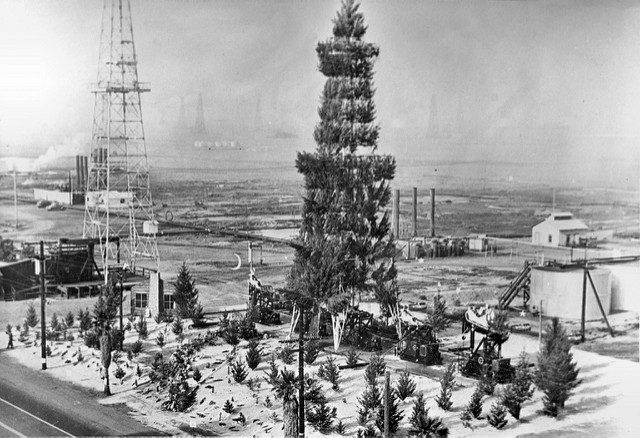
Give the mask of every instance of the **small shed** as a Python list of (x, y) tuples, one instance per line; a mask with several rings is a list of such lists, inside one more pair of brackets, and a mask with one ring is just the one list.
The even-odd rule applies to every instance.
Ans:
[(578, 219), (574, 218), (572, 213), (564, 212), (562, 213), (553, 213), (546, 219), (542, 222), (532, 227), (532, 243), (536, 245), (553, 246), (573, 246), (579, 244), (579, 237), (590, 229), (584, 222)]

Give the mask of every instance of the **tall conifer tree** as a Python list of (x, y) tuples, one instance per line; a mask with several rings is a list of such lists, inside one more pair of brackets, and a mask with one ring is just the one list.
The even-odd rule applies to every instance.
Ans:
[(320, 72), (327, 77), (323, 91), (319, 111), (320, 120), (313, 133), (318, 147), (313, 153), (298, 152), (296, 167), (304, 177), (306, 194), (304, 199), (300, 243), (290, 277), (290, 284), (296, 293), (295, 299), (308, 307), (326, 303), (331, 311), (339, 311), (348, 303), (349, 293), (368, 289), (373, 272), (389, 270), (391, 264), (381, 262), (393, 256), (394, 250), (387, 213), (382, 214), (390, 199), (389, 182), (395, 175), (395, 158), (376, 154), (379, 127), (375, 122), (373, 75), (373, 64), (379, 53), (378, 46), (363, 40), (367, 28), (358, 4), (353, 0), (344, 0), (333, 22), (333, 37), (316, 45)]

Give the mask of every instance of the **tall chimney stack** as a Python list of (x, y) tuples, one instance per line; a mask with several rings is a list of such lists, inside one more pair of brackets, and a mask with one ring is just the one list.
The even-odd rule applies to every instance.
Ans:
[(435, 228), (435, 188), (431, 188), (430, 190), (431, 200), (431, 237), (436, 237)]
[(83, 156), (82, 159), (83, 164), (82, 169), (83, 167), (83, 172), (82, 187), (79, 189), (83, 192), (86, 191), (86, 187), (88, 182), (88, 156)]
[(393, 209), (393, 218), (392, 222), (393, 226), (393, 233), (395, 238), (398, 239), (400, 234), (399, 218), (400, 200), (400, 190), (394, 190)]
[(81, 157), (80, 155), (76, 155), (76, 178), (77, 190), (81, 189), (82, 167)]
[(413, 207), (412, 222), (413, 228), (412, 233), (413, 237), (417, 237), (418, 235), (417, 216), (418, 218), (418, 204), (417, 187), (413, 187)]

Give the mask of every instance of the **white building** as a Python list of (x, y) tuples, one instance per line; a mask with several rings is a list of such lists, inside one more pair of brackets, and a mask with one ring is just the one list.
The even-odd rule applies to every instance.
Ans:
[(100, 208), (106, 209), (107, 197), (109, 204), (109, 208), (113, 210), (128, 209), (133, 200), (133, 194), (130, 192), (108, 191), (89, 191), (86, 195), (85, 201), (86, 205), (93, 207), (97, 205)]
[(536, 225), (532, 229), (532, 243), (537, 245), (554, 246), (570, 246), (578, 243), (579, 237), (585, 233), (589, 229), (585, 223), (580, 220), (574, 218), (572, 214), (567, 212), (553, 213), (544, 221)]

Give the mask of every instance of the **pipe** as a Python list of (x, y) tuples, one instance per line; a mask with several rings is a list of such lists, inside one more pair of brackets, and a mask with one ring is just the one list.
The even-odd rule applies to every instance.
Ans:
[(417, 226), (418, 206), (417, 187), (413, 187), (413, 209), (412, 222), (413, 228), (412, 233), (413, 237), (417, 237), (418, 235)]
[(76, 178), (77, 190), (78, 188), (79, 190), (82, 185), (82, 164), (81, 157), (80, 155), (76, 155)]
[(400, 189), (394, 190), (393, 209), (393, 233), (395, 238), (398, 239), (400, 234), (399, 232), (400, 228), (399, 223), (399, 217), (400, 201), (399, 203), (400, 195)]
[(431, 188), (430, 190), (431, 200), (431, 237), (435, 237), (436, 236), (435, 229), (435, 188)]

